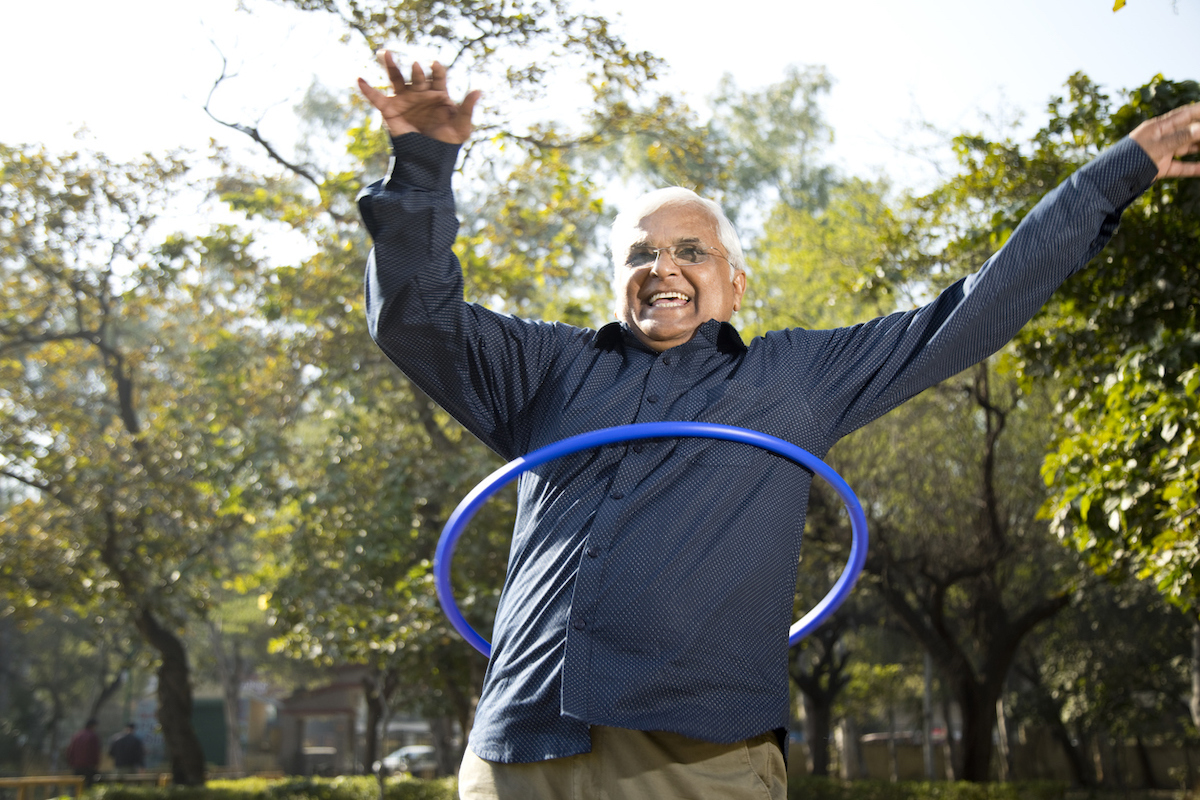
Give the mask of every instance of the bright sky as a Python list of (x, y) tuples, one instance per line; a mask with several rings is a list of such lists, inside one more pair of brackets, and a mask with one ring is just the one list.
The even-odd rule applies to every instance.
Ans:
[[(1021, 111), (1031, 130), (1044, 119), (1044, 106), (1072, 72), (1083, 70), (1111, 91), (1137, 86), (1159, 73), (1176, 80), (1200, 78), (1200, 0), (1131, 0), (1122, 12), (1111, 12), (1112, 0), (910, 0), (858, 0), (851, 2), (788, 0), (711, 4), (673, 0), (595, 0), (598, 12), (620, 17), (617, 28), (635, 47), (653, 50), (669, 63), (668, 85), (684, 90), (693, 104), (702, 104), (724, 72), (733, 72), (742, 88), (756, 88), (780, 80), (787, 64), (823, 64), (837, 82), (824, 108), (838, 139), (832, 156), (848, 171), (865, 174), (883, 169), (906, 183), (921, 180), (920, 166), (903, 156), (922, 120), (952, 132), (979, 127), (980, 112), (1010, 117)], [(221, 65), (214, 41), (239, 76), (218, 95), (215, 110), (233, 120), (261, 121), (264, 132), (291, 146), (290, 112), (315, 74), (329, 87), (350, 87), (358, 74), (378, 81), (379, 73), (360, 43), (339, 44), (340, 31), (328, 15), (293, 11), (262, 0), (213, 0), (182, 3), (159, 0), (64, 0), (49, 7), (21, 0), (0, 0), (0, 20), (8, 34), (0, 55), (0, 142), (42, 142), (54, 151), (78, 146), (71, 135), (86, 124), (93, 146), (121, 158), (182, 145), (202, 152), (211, 136), (238, 149), (248, 147), (245, 138), (214, 123), (201, 110)]]

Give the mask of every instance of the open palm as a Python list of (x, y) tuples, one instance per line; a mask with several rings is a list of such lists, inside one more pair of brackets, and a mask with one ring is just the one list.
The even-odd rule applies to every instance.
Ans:
[(374, 88), (361, 78), (357, 81), (360, 89), (370, 103), (381, 112), (386, 127), (392, 137), (407, 133), (416, 132), (447, 143), (459, 144), (467, 140), (472, 130), (471, 116), (481, 93), (476, 91), (469, 92), (460, 104), (450, 98), (446, 84), (446, 68), (436, 61), (432, 64), (428, 77), (419, 64), (413, 63), (411, 83), (405, 81), (390, 52), (384, 51), (381, 58), (394, 92), (389, 95)]

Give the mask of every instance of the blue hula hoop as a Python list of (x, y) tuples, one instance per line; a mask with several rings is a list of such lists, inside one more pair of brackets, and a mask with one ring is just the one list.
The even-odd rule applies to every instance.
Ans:
[(606, 445), (651, 438), (708, 438), (744, 443), (775, 453), (808, 469), (831, 485), (843, 501), (851, 521), (852, 543), (847, 565), (827, 595), (789, 629), (789, 646), (794, 645), (814, 630), (846, 600), (864, 566), (868, 547), (868, 535), (865, 514), (853, 490), (831, 467), (804, 449), (774, 436), (737, 427), (703, 422), (674, 421), (623, 425), (584, 433), (556, 442), (513, 460), (484, 479), (459, 503), (444, 527), (434, 556), (434, 570), (437, 595), (447, 617), (456, 630), (475, 648), (490, 658), (491, 646), (464, 618), (453, 597), (450, 573), (451, 562), (458, 541), (468, 522), (490, 497), (528, 470), (566, 455)]

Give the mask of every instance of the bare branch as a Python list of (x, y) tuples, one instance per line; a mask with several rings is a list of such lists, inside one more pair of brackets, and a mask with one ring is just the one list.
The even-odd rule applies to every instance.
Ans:
[(214, 82), (206, 99), (203, 109), (210, 118), (219, 124), (237, 131), (249, 137), (263, 148), (270, 158), (297, 175), (307, 180), (319, 189), (323, 183), (307, 169), (285, 158), (262, 136), (257, 127), (250, 126), (240, 123), (233, 123), (218, 118), (210, 109), (211, 101), (219, 85), (231, 76), (227, 74), (227, 60), (218, 48), (222, 61), (222, 68), (220, 76)]
[(36, 335), (30, 335), (21, 331), (14, 333), (0, 328), (0, 334), (11, 339), (0, 343), (0, 354), (26, 346), (31, 346), (46, 343), (76, 339), (94, 343), (100, 336), (98, 331), (81, 330), (64, 333), (51, 333)]
[(50, 495), (55, 496), (54, 488), (51, 484), (26, 477), (6, 469), (0, 468), (0, 476), (8, 478), (31, 488), (33, 488)]

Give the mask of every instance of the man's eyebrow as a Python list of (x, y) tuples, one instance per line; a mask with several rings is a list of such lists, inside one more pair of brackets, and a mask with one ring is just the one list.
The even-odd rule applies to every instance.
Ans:
[[(704, 241), (698, 237), (693, 236), (677, 239), (671, 245), (690, 244), (698, 244), (703, 245)], [(648, 240), (642, 239), (629, 245), (630, 250), (639, 248), (646, 249), (653, 249), (653, 245)]]

